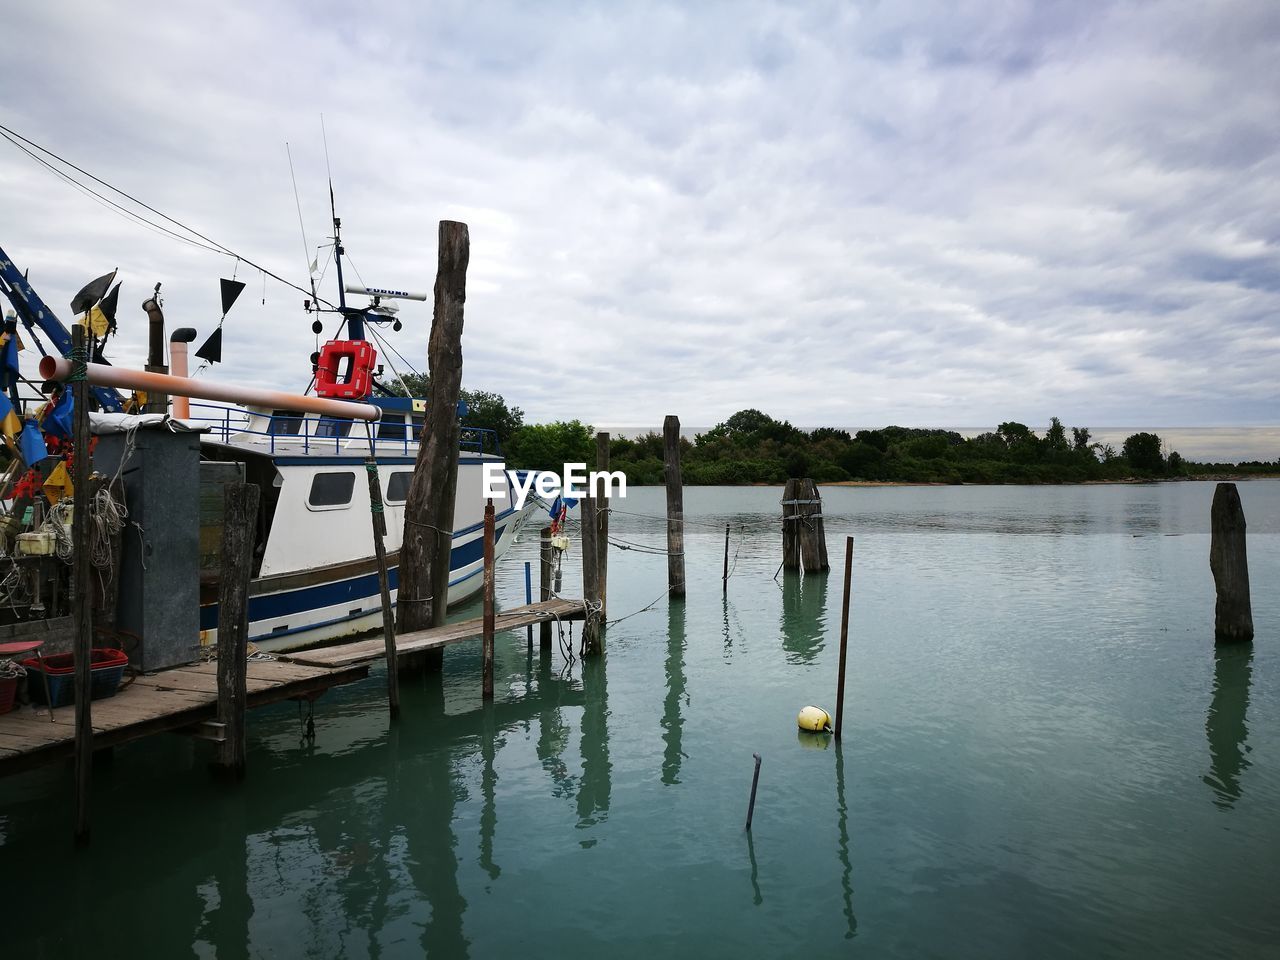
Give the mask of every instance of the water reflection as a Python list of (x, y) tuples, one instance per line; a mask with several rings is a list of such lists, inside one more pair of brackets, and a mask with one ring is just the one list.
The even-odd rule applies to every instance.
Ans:
[(1250, 749), (1245, 743), (1248, 732), (1246, 719), (1251, 681), (1253, 652), (1251, 644), (1216, 645), (1213, 695), (1207, 716), (1206, 727), (1212, 771), (1203, 781), (1213, 788), (1216, 795), (1215, 805), (1229, 810), (1241, 796), (1240, 777), (1250, 765), (1247, 756)]
[(666, 663), (667, 692), (664, 702), (664, 711), (661, 723), (665, 746), (661, 781), (668, 786), (680, 783), (680, 772), (682, 761), (685, 756), (682, 749), (683, 721), (683, 709), (687, 704), (684, 655), (686, 647), (685, 635), (686, 621), (685, 605), (683, 601), (672, 599), (668, 606), (668, 649)]
[[(607, 818), (610, 803), (611, 781), (611, 768), (607, 722), (608, 710), (606, 653), (582, 660), (582, 679), (585, 701), (581, 729), (580, 751), (583, 763), (581, 784), (578, 796), (578, 825), (582, 827), (602, 822)], [(583, 844), (588, 846), (596, 841), (592, 840)]]
[(480, 864), (492, 881), (496, 880), (502, 871), (493, 860), (493, 842), (497, 819), (495, 793), (497, 778), (494, 762), (496, 751), (496, 734), (493, 705), (487, 703), (483, 709), (481, 737), (481, 750), (483, 767), (481, 783), (482, 805), (480, 820)]
[(823, 650), (826, 630), (826, 608), (829, 578), (825, 576), (807, 576), (795, 571), (785, 571), (782, 577), (783, 600), (782, 605), (781, 628), (783, 646), (788, 663), (803, 664), (812, 662)]
[(846, 939), (855, 938), (857, 931), (857, 924), (852, 905), (852, 886), (847, 807), (845, 795), (845, 778), (842, 742), (835, 741), (835, 769), (837, 793), (838, 828), (838, 854), (842, 869), (841, 884), (843, 899), (843, 910), (847, 925)]

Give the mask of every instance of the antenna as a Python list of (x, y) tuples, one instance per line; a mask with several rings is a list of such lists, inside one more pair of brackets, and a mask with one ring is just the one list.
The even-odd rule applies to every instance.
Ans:
[(358, 312), (347, 310), (341, 258), (344, 251), (340, 239), (340, 230), (341, 222), (336, 213), (336, 205), (323, 113), (321, 115), (321, 121), (331, 206), (331, 213), (334, 230), (334, 252), (339, 292), (339, 309), (345, 318), (350, 340), (364, 340), (363, 320)]
[(313, 302), (317, 300), (314, 272), (311, 268), (311, 261), (307, 259), (310, 249), (306, 236), (296, 179), (289, 142), (285, 141), (293, 189), (298, 216), (301, 235), (304, 246), (304, 263), (307, 267)]

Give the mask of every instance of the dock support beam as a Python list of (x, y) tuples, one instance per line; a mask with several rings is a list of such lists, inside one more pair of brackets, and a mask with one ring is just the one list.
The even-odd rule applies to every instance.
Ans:
[(483, 618), (482, 628), (483, 699), (487, 701), (494, 698), (494, 643), (495, 621), (494, 571), (495, 561), (495, 512), (492, 498), (486, 500), (484, 515), (483, 548)]
[[(425, 426), (405, 507), (405, 527), (401, 553), (397, 619), (401, 633), (445, 624), (460, 432), (457, 411), (463, 364), (461, 341), (463, 331), (466, 276), (469, 259), (469, 232), (466, 224), (442, 220), (439, 225), (438, 271), (435, 286), (435, 308), (428, 349), (430, 385)], [(443, 659), (435, 650), (427, 660), (428, 668), (439, 669)]]
[[(544, 602), (551, 599), (553, 564), (553, 553), (551, 543), (551, 529), (548, 525), (540, 530), (540, 582), (539, 599)], [(552, 645), (552, 629), (550, 621), (544, 621), (539, 626), (539, 646), (541, 652), (550, 652)]]
[[(610, 510), (609, 481), (602, 477), (592, 495), (597, 498), (597, 527), (599, 534), (597, 540), (597, 551), (598, 587), (600, 607), (600, 616), (603, 623), (607, 616), (608, 554), (608, 545)], [(598, 472), (608, 475), (610, 460), (610, 434), (606, 432), (598, 432), (596, 436), (597, 445), (596, 468)]]
[(368, 479), (374, 546), (378, 570), (384, 641), (387, 670), (387, 689), (390, 718), (394, 721), (398, 719), (400, 710), (398, 680), (398, 665), (395, 636), (394, 612), (391, 606), (389, 587), (389, 574), (384, 539), (386, 532), (386, 521), (376, 458), (370, 456), (365, 463)]
[(73, 355), (75, 366), (71, 383), (65, 388), (73, 392), (73, 482), (75, 493), (75, 508), (73, 517), (74, 633), (74, 655), (75, 731), (74, 748), (76, 799), (75, 840), (78, 846), (89, 843), (91, 826), (89, 808), (93, 746), (93, 732), (91, 714), (91, 658), (92, 634), (90, 535), (91, 531), (89, 388), (84, 372), (88, 357), (87, 323), (73, 325)]
[(1218, 483), (1211, 507), (1211, 532), (1210, 565), (1216, 588), (1215, 635), (1217, 643), (1248, 642), (1254, 637), (1246, 547), (1246, 522), (1238, 491), (1234, 483)]
[(683, 598), (685, 594), (685, 570), (683, 540), (683, 502), (680, 447), (680, 422), (676, 415), (667, 415), (664, 421), (664, 450), (667, 516), (667, 539), (669, 596)]
[(582, 634), (582, 653), (584, 657), (597, 655), (602, 652), (603, 646), (601, 638), (602, 618), (600, 611), (599, 552), (598, 501), (593, 493), (581, 500), (583, 591), (586, 611)]
[(799, 529), (799, 545), (801, 562), (806, 574), (829, 571), (829, 562), (826, 547), (821, 498), (816, 482), (807, 478), (800, 481), (798, 485), (799, 501), (797, 515), (800, 519), (795, 522)]
[(246, 754), (245, 718), (247, 694), (248, 597), (260, 490), (256, 484), (233, 482), (224, 486), (224, 519), (217, 644), (218, 663), (217, 680), (218, 684), (217, 721), (224, 726), (225, 740), (218, 745), (214, 771), (221, 779), (243, 780)]

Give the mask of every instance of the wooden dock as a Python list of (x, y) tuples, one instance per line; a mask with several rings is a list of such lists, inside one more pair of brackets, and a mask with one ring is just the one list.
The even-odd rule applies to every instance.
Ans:
[[(289, 654), (286, 658), (294, 664), (328, 668), (335, 668), (368, 663), (385, 657), (384, 638), (379, 637), (350, 643), (312, 649)], [(552, 599), (515, 608), (495, 614), (494, 633), (557, 620), (566, 621), (585, 619), (585, 605), (582, 600)], [(452, 644), (479, 637), (483, 634), (483, 617), (401, 634), (396, 637), (397, 657), (445, 647)]]
[[(139, 676), (111, 697), (92, 702), (93, 747), (99, 750), (166, 731), (195, 733), (209, 739), (218, 739), (218, 727), (214, 722), (218, 695), (216, 662), (206, 662)], [(28, 707), (0, 716), (0, 777), (74, 756), (75, 707), (65, 706), (53, 710), (53, 721), (44, 707)], [(283, 662), (254, 660), (247, 663), (247, 706), (251, 708), (298, 697), (312, 697), (332, 687), (360, 680), (368, 674), (368, 665), (330, 669)]]

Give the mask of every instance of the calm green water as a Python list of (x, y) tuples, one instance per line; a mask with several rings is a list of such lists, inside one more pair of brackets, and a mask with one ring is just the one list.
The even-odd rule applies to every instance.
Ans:
[[(827, 488), (830, 577), (774, 577), (781, 554), (777, 526), (758, 524), (736, 538), (728, 600), (721, 598), (722, 525), (776, 516), (778, 489), (689, 489), (688, 514), (709, 522), (688, 531), (689, 599), (635, 616), (609, 629), (607, 661), (565, 671), (561, 655), (527, 657), (523, 633), (498, 637), (497, 704), (481, 708), (478, 643), (448, 651), (444, 676), (406, 683), (403, 722), (389, 730), (380, 672), (317, 703), (315, 744), (305, 742), (292, 704), (253, 713), (248, 780), (238, 788), (214, 788), (204, 770), (210, 747), (173, 737), (127, 747), (96, 774), (92, 849), (72, 852), (69, 771), (54, 768), (0, 782), (0, 850), (8, 956), (393, 957), (737, 956), (1004, 957), (1051, 956), (1280, 957), (1280, 603), (1280, 482), (1244, 483), (1257, 640), (1252, 649), (1214, 651), (1207, 533), (1212, 484), (1067, 488)], [(798, 735), (794, 714), (808, 702), (833, 708), (844, 533), (857, 535), (845, 744)], [(609, 614), (620, 617), (663, 596), (665, 557), (612, 551)], [(536, 534), (500, 569), (500, 598), (523, 601), (523, 560), (536, 553)], [(661, 544), (661, 527), (617, 513), (612, 532), (637, 543)], [(754, 830), (742, 832), (754, 750), (764, 756)], [(616, 506), (639, 513), (661, 513), (660, 492), (644, 488)]]

